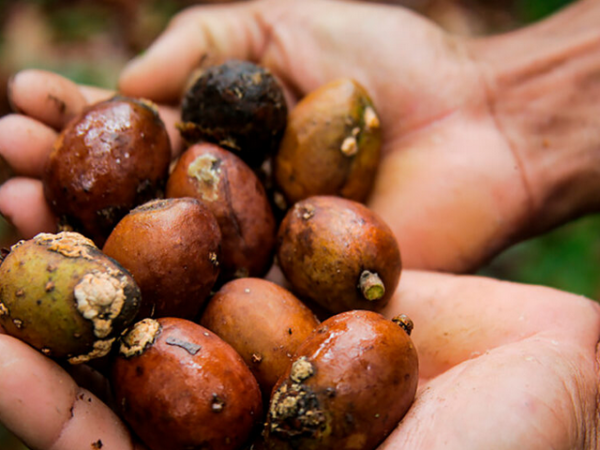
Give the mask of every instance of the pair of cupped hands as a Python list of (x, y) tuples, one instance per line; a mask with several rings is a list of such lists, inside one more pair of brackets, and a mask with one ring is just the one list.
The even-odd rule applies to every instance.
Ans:
[[(155, 100), (171, 135), (175, 158), (183, 147), (174, 125), (179, 117), (176, 105), (191, 72), (207, 54), (211, 57), (249, 59), (269, 68), (284, 84), (290, 108), (301, 96), (336, 78), (351, 77), (363, 84), (371, 95), (381, 118), (384, 142), (380, 172), (368, 204), (391, 226), (399, 242), (405, 267), (396, 294), (383, 312), (388, 318), (404, 312), (415, 322), (412, 338), (419, 354), (420, 385), (413, 407), (379, 449), (595, 449), (600, 445), (598, 341), (600, 336), (600, 306), (588, 299), (545, 287), (520, 285), (458, 273), (472, 272), (506, 247), (596, 209), (600, 140), (598, 82), (591, 74), (600, 70), (597, 30), (600, 1), (582, 1), (540, 24), (509, 34), (482, 39), (452, 37), (424, 18), (399, 7), (321, 0), (304, 1), (262, 0), (222, 6), (195, 7), (179, 13), (153, 45), (122, 71), (119, 87), (121, 94)], [(103, 449), (141, 448), (112, 410), (101, 401), (89, 383), (76, 383), (84, 369), (63, 368), (16, 339), (0, 333), (0, 420), (33, 449), (69, 450), (87, 448), (100, 442)], [(0, 211), (25, 238), (55, 230), (55, 221), (45, 201), (40, 178), (47, 155), (63, 125), (88, 104), (110, 97), (114, 93), (76, 84), (55, 74), (30, 69), (15, 75), (8, 90), (16, 113), (0, 118), (0, 152), (16, 175), (0, 186)], [(586, 80), (584, 93), (577, 87)]]

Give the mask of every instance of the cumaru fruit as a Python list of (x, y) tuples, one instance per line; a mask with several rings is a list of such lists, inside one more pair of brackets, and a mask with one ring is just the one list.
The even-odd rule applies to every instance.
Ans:
[(275, 245), (276, 225), (274, 214), (263, 186), (251, 168), (238, 157), (214, 144), (204, 143), (191, 146), (181, 155), (168, 179), (166, 193), (167, 197), (193, 197), (204, 203), (216, 217), (222, 234), (222, 257), (220, 263), (219, 285), (233, 278), (250, 276), (259, 277), (265, 275), (272, 263)]
[(378, 310), (387, 304), (398, 284), (401, 272), (401, 258), (398, 244), (391, 230), (381, 218), (361, 203), (333, 196), (314, 196), (298, 202), (288, 211), (279, 227), (277, 243), (277, 260), (282, 271), (292, 287), (292, 291), (303, 299), (309, 299), (333, 313), (354, 309)]
[(122, 264), (134, 277), (142, 293), (142, 303), (138, 318), (151, 317), (179, 317), (191, 319), (197, 315), (208, 296), (218, 277), (221, 242), (221, 234), (215, 217), (205, 205), (193, 198), (153, 200), (135, 208), (120, 221), (109, 236), (102, 251)]
[(342, 78), (331, 82), (310, 93), (299, 102), (290, 113), (286, 130), (279, 149), (274, 159), (273, 172), (277, 188), (288, 206), (312, 195), (335, 195), (361, 202), (365, 200), (371, 190), (380, 161), (381, 133), (380, 122), (371, 99), (365, 89), (353, 79)]
[(244, 362), (231, 346), (205, 328), (193, 322), (178, 318), (147, 319), (138, 322), (121, 339), (120, 347), (111, 369), (111, 382), (116, 404), (123, 417), (151, 450), (185, 450), (192, 449), (215, 450), (238, 450), (250, 439), (253, 432), (262, 419), (262, 399), (257, 382)]
[(337, 450), (341, 449), (372, 450), (385, 439), (406, 413), (414, 400), (418, 379), (418, 357), (409, 335), (411, 322), (405, 315), (392, 321), (372, 311), (350, 311), (327, 318), (298, 349), (295, 359), (275, 387), (270, 403), (264, 435), (268, 450)]
[(314, 314), (302, 302), (286, 289), (268, 280), (257, 278), (241, 278), (226, 283), (210, 300), (201, 317), (200, 324), (213, 331), (236, 349), (248, 365), (259, 383), (264, 397), (268, 398), (275, 383), (287, 367), (297, 348), (311, 333), (319, 323)]
[(115, 339), (133, 320), (138, 311), (140, 302), (140, 290), (130, 274), (115, 261), (102, 253), (92, 241), (77, 233), (71, 232), (62, 232), (57, 234), (40, 234), (30, 240), (17, 242), (4, 258), (0, 266), (0, 323), (8, 333), (28, 343), (50, 357), (64, 359), (75, 364), (107, 355)]
[(193, 143), (200, 140), (215, 143), (233, 152), (253, 168), (259, 167), (265, 159), (274, 153), (278, 146), (285, 128), (287, 117), (287, 107), (282, 89), (272, 74), (265, 68), (247, 61), (229, 60), (224, 63), (206, 68), (187, 90), (182, 101), (182, 121), (178, 126), (182, 135), (186, 141)]
[(59, 219), (59, 227), (63, 230), (77, 231), (92, 239), (100, 248), (117, 222), (135, 206), (163, 195), (171, 157), (170, 141), (165, 126), (154, 107), (142, 101), (119, 96), (92, 105), (77, 116), (64, 128), (55, 143), (46, 163), (43, 179), (45, 197), (53, 211)]

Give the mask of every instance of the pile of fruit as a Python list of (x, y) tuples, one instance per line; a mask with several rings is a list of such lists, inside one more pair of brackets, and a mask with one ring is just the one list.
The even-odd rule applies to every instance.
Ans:
[[(414, 400), (418, 376), (417, 354), (409, 336), (413, 325), (405, 315), (388, 320), (376, 311), (386, 305), (399, 283), (401, 268), (400, 250), (389, 227), (363, 204), (372, 187), (379, 163), (381, 124), (366, 90), (351, 79), (336, 80), (307, 95), (289, 113), (282, 88), (270, 72), (249, 62), (231, 61), (204, 69), (191, 83), (182, 101), (182, 115), (178, 128), (188, 147), (173, 163), (168, 135), (153, 103), (119, 96), (90, 106), (64, 128), (47, 161), (43, 180), (46, 199), (59, 220), (60, 233), (43, 233), (27, 241), (20, 241), (4, 254), (0, 270), (0, 323), (6, 332), (25, 341), (49, 357), (75, 364), (104, 360), (119, 415), (151, 450), (206, 449), (374, 449), (394, 429)], [(265, 278), (274, 264), (285, 277), (284, 287)]]

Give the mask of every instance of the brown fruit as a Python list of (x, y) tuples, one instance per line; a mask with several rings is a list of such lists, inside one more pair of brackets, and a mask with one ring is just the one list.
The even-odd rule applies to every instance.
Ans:
[(256, 278), (243, 278), (228, 282), (212, 297), (201, 317), (201, 325), (213, 331), (236, 349), (248, 365), (259, 383), (264, 397), (268, 398), (275, 383), (285, 370), (299, 345), (309, 336), (319, 323), (314, 314), (288, 290), (267, 280)]
[(162, 195), (167, 176), (171, 156), (170, 141), (165, 127), (154, 108), (141, 101), (122, 97), (116, 97), (109, 100), (94, 104), (77, 116), (64, 128), (56, 142), (46, 164), (43, 176), (44, 193), (51, 208), (59, 218), (61, 227), (78, 231), (95, 241), (96, 245), (101, 247), (117, 222), (134, 207)]
[(250, 438), (262, 414), (262, 401), (258, 384), (246, 365), (234, 349), (213, 333), (201, 326), (184, 319), (171, 318), (141, 320), (122, 338), (119, 353), (114, 362), (111, 373), (111, 384), (120, 413), (136, 433), (151, 450), (185, 450), (192, 449), (215, 450), (239, 450)]
[(237, 156), (213, 144), (204, 143), (191, 146), (180, 157), (169, 178), (166, 191), (167, 197), (194, 197), (207, 205), (218, 221), (222, 235), (221, 273), (218, 284), (222, 284), (230, 279), (249, 276), (261, 278), (271, 267), (275, 244), (276, 226), (274, 215), (263, 186), (253, 171)]
[[(418, 360), (416, 351), (408, 334), (403, 327), (374, 312), (366, 311), (350, 311), (332, 317), (323, 322), (312, 335), (300, 347), (293, 362), (275, 387), (271, 400), (264, 435), (268, 450), (336, 450), (341, 449), (372, 450), (385, 439), (406, 413), (414, 399), (418, 380)], [(403, 317), (399, 321), (409, 321)]]
[(380, 158), (381, 136), (380, 124), (372, 102), (365, 89), (354, 80), (344, 78), (329, 83), (312, 92), (301, 100), (291, 112), (282, 142), (274, 160), (274, 175), (277, 187), (289, 205), (313, 195), (335, 195), (361, 202), (365, 200), (373, 185)]
[(117, 336), (134, 320), (140, 306), (140, 291), (132, 276), (115, 261), (102, 253), (92, 241), (77, 233), (71, 232), (63, 232), (56, 234), (39, 234), (32, 239), (15, 244), (0, 265), (0, 324), (7, 333), (28, 343), (48, 356), (59, 359), (66, 359), (75, 365), (108, 355)]
[(378, 310), (387, 304), (398, 284), (401, 272), (401, 259), (398, 244), (391, 230), (381, 218), (365, 206), (357, 202), (333, 196), (314, 196), (296, 203), (287, 213), (278, 230), (277, 257), (280, 268), (291, 285), (293, 292), (318, 304), (333, 313), (354, 309)]
[(191, 198), (157, 200), (151, 201), (135, 208), (120, 221), (109, 236), (103, 248), (104, 253), (118, 261), (133, 275), (142, 292), (142, 304), (138, 318), (151, 317), (179, 317), (191, 319), (195, 317), (209, 295), (219, 273), (221, 235), (218, 224), (214, 216), (203, 203)]
[(278, 82), (267, 69), (247, 61), (230, 60), (222, 64), (206, 68), (185, 93), (182, 103), (182, 122), (179, 126), (180, 131), (185, 140), (193, 144), (201, 140), (217, 144), (233, 152), (253, 168), (259, 167), (265, 159), (274, 153), (280, 142), (287, 121), (287, 108), (282, 90)]

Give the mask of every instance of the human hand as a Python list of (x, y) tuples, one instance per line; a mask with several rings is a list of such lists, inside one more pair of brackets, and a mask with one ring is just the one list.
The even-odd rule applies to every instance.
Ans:
[[(600, 67), (600, 55), (594, 43), (600, 10), (592, 1), (584, 1), (547, 22), (515, 34), (473, 41), (451, 36), (428, 21), (402, 8), (329, 1), (296, 2), (284, 1), (258, 1), (223, 7), (195, 7), (177, 15), (161, 38), (122, 74), (120, 87), (127, 94), (147, 97), (159, 101), (177, 101), (189, 75), (203, 57), (252, 59), (270, 68), (284, 83), (293, 97), (300, 97), (336, 77), (354, 77), (368, 89), (381, 116), (384, 141), (382, 164), (369, 205), (391, 225), (401, 245), (405, 267), (456, 272), (471, 271), (512, 243), (538, 233), (597, 208), (598, 170), (599, 124), (591, 98), (600, 94), (600, 83), (592, 76)], [(568, 71), (560, 62), (572, 58)], [(586, 79), (585, 92), (579, 88)]]
[[(461, 41), (446, 36), (430, 24), (402, 10), (389, 20), (390, 9), (367, 21), (362, 5), (349, 16), (366, 27), (361, 30), (340, 22), (343, 14), (305, 14), (291, 3), (281, 7), (268, 3), (258, 22), (242, 25), (252, 3), (232, 7), (240, 17), (215, 7), (180, 17), (146, 58), (122, 77), (123, 92), (136, 96), (137, 88), (156, 100), (175, 100), (193, 63), (203, 50), (189, 46), (198, 30), (193, 25), (199, 17), (209, 17), (212, 44), (225, 55), (256, 58), (269, 67), (287, 84), (289, 91), (298, 96), (336, 76), (356, 76), (372, 93), (387, 132), (383, 167), (371, 204), (396, 230), (407, 266), (454, 270), (473, 267), (529, 228), (523, 218), (537, 216), (521, 204), (529, 205), (530, 193), (520, 193), (521, 172), (512, 170), (514, 163), (505, 136), (493, 123), (494, 116), (472, 96), (484, 95), (471, 86), (460, 87), (482, 76), (472, 61), (460, 51)], [(382, 448), (436, 448), (444, 445), (459, 448), (596, 448), (596, 397), (598, 393), (596, 346), (600, 329), (597, 306), (589, 301), (547, 289), (519, 286), (487, 280), (406, 271), (386, 314), (407, 313), (416, 323), (414, 338), (421, 362), (421, 386), (415, 405)], [(377, 62), (383, 51), (402, 47), (397, 40), (377, 48), (367, 44), (365, 34), (375, 22), (380, 36), (385, 22), (393, 29), (391, 22), (404, 24), (402, 34), (412, 50), (419, 35), (424, 49), (435, 48), (429, 65), (421, 64), (426, 55), (406, 55)], [(23, 397), (1, 407), (0, 418), (26, 440), (35, 438), (28, 419), (16, 424), (9, 417), (18, 417), (15, 406), (26, 404)], [(322, 29), (334, 15), (343, 30), (352, 29), (355, 53), (343, 51), (344, 42)], [(54, 108), (54, 113), (34, 113), (34, 105), (48, 107), (42, 95), (30, 104), (16, 102), (21, 110), (47, 124), (52, 124), (63, 108)], [(176, 59), (189, 67), (177, 75), (174, 64), (167, 64), (166, 40), (186, 43)], [(249, 49), (242, 45), (248, 34), (261, 37), (264, 24), (276, 24), (268, 45), (259, 38)], [(19, 226), (44, 223), (41, 216), (26, 218), (14, 205), (12, 220)], [(386, 76), (404, 71), (409, 73), (386, 95)], [(30, 139), (21, 148), (24, 156), (49, 147)], [(286, 23), (296, 12), (305, 21), (300, 30)], [(154, 61), (155, 68), (147, 73), (147, 87), (137, 71)], [(6, 211), (6, 204), (8, 183), (0, 189), (0, 210)], [(314, 2), (303, 7), (342, 8), (342, 4)], [(161, 78), (159, 65), (169, 66), (174, 82)], [(366, 55), (368, 70), (357, 68), (356, 55)], [(507, 185), (511, 193), (499, 205), (493, 202)], [(131, 442), (127, 434), (116, 432), (124, 449)], [(320, 58), (302, 56), (320, 48), (327, 50)], [(27, 361), (34, 354), (21, 347), (15, 351)], [(8, 386), (15, 392), (26, 393), (24, 383)], [(326, 37), (327, 46), (319, 46), (312, 34)], [(448, 197), (441, 189), (457, 191), (463, 198)], [(231, 34), (222, 30), (221, 23), (229, 23)], [(561, 221), (569, 217), (574, 211), (563, 211)], [(445, 146), (436, 141), (443, 137), (451, 143)], [(28, 211), (43, 211), (41, 203)], [(288, 58), (291, 49), (297, 49), (299, 54)], [(451, 42), (454, 53), (444, 53)], [(85, 427), (73, 426), (83, 436)], [(47, 441), (36, 447), (51, 448)], [(451, 86), (464, 73), (463, 81)], [(47, 373), (50, 369), (41, 367), (39, 373)], [(438, 72), (446, 75), (432, 80)], [(157, 91), (165, 82), (165, 92)], [(428, 105), (418, 99), (431, 99)], [(72, 109), (66, 101), (64, 111)], [(114, 430), (122, 429), (117, 421)]]
[[(598, 372), (597, 343), (600, 336), (600, 310), (597, 304), (583, 298), (542, 287), (524, 286), (480, 278), (407, 271), (396, 294), (384, 312), (388, 318), (403, 312), (413, 319), (416, 327), (411, 335), (419, 356), (420, 385), (415, 402), (401, 423), (379, 448), (420, 450), (453, 449), (595, 449), (598, 445)], [(68, 450), (88, 448), (123, 449), (137, 448), (126, 428), (105, 404), (87, 389), (79, 387), (66, 371), (40, 353), (15, 338), (0, 334), (0, 420), (34, 450)]]
[[(352, 76), (365, 85), (373, 97), (384, 126), (383, 160), (369, 205), (391, 225), (401, 245), (405, 267), (456, 272), (471, 271), (508, 246), (599, 207), (596, 193), (598, 181), (598, 115), (593, 112), (595, 95), (600, 92), (600, 84), (593, 75), (600, 65), (600, 56), (592, 45), (600, 9), (591, 1), (583, 1), (550, 21), (515, 34), (474, 41), (449, 36), (427, 20), (401, 8), (314, 0), (306, 5), (295, 2), (264, 1), (194, 8), (181, 12), (159, 40), (121, 75), (123, 94), (176, 103), (191, 72), (206, 55), (218, 58), (236, 57), (255, 60), (270, 68), (285, 83), (291, 102), (335, 77)], [(0, 210), (26, 235), (51, 228), (47, 208), (36, 187), (14, 181), (0, 189)], [(13, 82), (13, 101), (19, 109), (30, 108), (34, 115), (41, 104), (60, 118), (49, 124), (56, 127), (84, 102), (70, 92), (63, 114), (42, 98), (45, 82), (30, 94), (28, 81)], [(3, 155), (18, 154), (28, 175), (38, 176), (41, 158), (28, 158), (33, 143), (13, 142), (31, 133), (28, 125), (14, 131), (0, 133), (14, 140), (0, 145)], [(51, 133), (37, 129), (36, 136), (47, 135), (36, 149), (47, 149)], [(564, 71), (560, 63), (570, 56), (573, 61)], [(19, 198), (19, 202), (5, 204), (6, 198)], [(13, 122), (3, 128), (15, 130)]]

